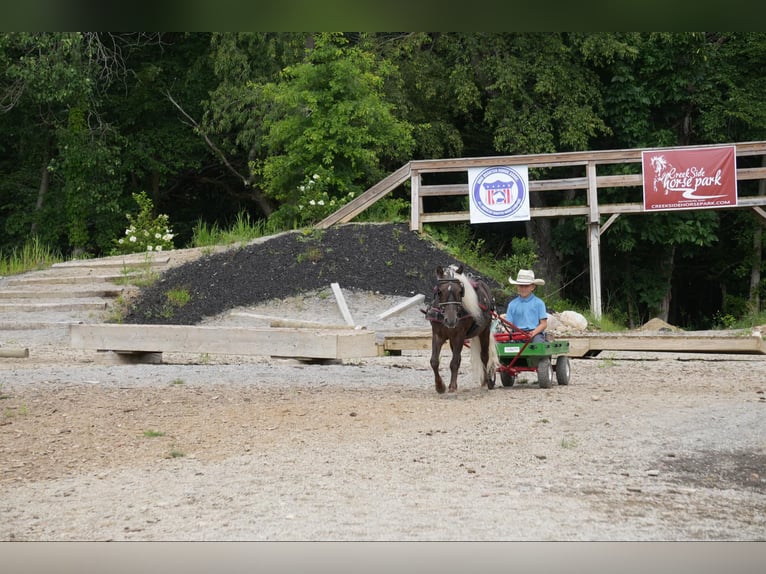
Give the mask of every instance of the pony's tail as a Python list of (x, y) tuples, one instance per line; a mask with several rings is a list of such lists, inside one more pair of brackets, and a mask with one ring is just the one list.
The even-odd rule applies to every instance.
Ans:
[(474, 381), (480, 386), (484, 386), (486, 379), (490, 379), (494, 377), (497, 366), (499, 362), (494, 336), (490, 331), (489, 344), (489, 355), (486, 367), (482, 362), (481, 357), (481, 345), (478, 337), (471, 341), (471, 368)]

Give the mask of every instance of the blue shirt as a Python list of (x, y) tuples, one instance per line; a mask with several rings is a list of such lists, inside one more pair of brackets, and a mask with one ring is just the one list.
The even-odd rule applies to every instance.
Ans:
[(528, 297), (524, 298), (518, 296), (511, 300), (508, 305), (506, 315), (506, 319), (512, 323), (517, 327), (525, 331), (530, 331), (536, 328), (542, 319), (547, 319), (547, 313), (545, 303), (532, 292)]

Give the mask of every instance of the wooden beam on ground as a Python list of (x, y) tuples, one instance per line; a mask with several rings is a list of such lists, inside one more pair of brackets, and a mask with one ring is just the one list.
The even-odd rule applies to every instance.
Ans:
[(332, 329), (348, 329), (349, 325), (330, 324), (314, 321), (299, 320), (267, 315), (257, 314), (246, 312), (232, 312), (231, 315), (236, 316), (248, 317), (260, 320), (268, 321), (271, 327), (307, 328)]
[(13, 289), (0, 291), (0, 299), (26, 299), (30, 300), (37, 299), (77, 299), (116, 298), (125, 291), (123, 287), (105, 286), (79, 290), (67, 287), (56, 289), (45, 290), (35, 289)]
[(17, 348), (0, 348), (0, 358), (29, 358), (29, 352), (28, 348), (19, 349)]
[(641, 351), (695, 353), (710, 354), (766, 354), (766, 345), (761, 337), (755, 336), (728, 336), (711, 332), (703, 334), (691, 334), (687, 332), (682, 334), (677, 333), (657, 334), (635, 333), (612, 335), (596, 335), (584, 337), (562, 338), (570, 341), (570, 349), (573, 341), (587, 341), (589, 352), (606, 351)]
[[(570, 346), (568, 356), (576, 358), (596, 354), (602, 351), (634, 351), (715, 354), (766, 354), (766, 344), (760, 336), (734, 336), (711, 332), (692, 334), (688, 332), (663, 334), (645, 333), (625, 333), (584, 335), (570, 337), (562, 336), (557, 339), (568, 341)], [(385, 334), (382, 346), (384, 351), (422, 351), (431, 349), (431, 332), (424, 330)]]
[(122, 256), (115, 256), (92, 260), (86, 259), (72, 260), (53, 264), (52, 268), (71, 268), (75, 267), (96, 268), (123, 268), (166, 265), (170, 261), (170, 257), (166, 255), (147, 254), (134, 254)]
[[(409, 331), (405, 332), (391, 333), (385, 336), (383, 342), (383, 351), (402, 351), (406, 350), (410, 351), (431, 350), (432, 340), (432, 336), (430, 331)], [(449, 345), (444, 346), (449, 347)]]
[(348, 325), (354, 327), (355, 323), (351, 315), (344, 297), (341, 289), (338, 283), (331, 283), (331, 287), (335, 297), (340, 310), (345, 320)]
[(346, 330), (350, 329), (348, 325), (330, 324), (326, 324), (318, 322), (287, 319), (275, 319), (270, 322), (270, 326), (280, 328), (302, 328), (339, 330), (338, 329)]
[(75, 348), (126, 353), (160, 353), (164, 352), (272, 356), (317, 359), (344, 359), (377, 356), (376, 335), (374, 331), (348, 329), (344, 330), (278, 328), (235, 328), (204, 326), (98, 324), (70, 324), (70, 345)]

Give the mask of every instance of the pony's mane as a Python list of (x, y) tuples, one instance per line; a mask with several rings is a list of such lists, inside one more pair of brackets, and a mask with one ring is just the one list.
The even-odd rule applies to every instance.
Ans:
[(479, 322), (482, 318), (482, 311), (480, 307), (476, 291), (468, 278), (464, 275), (453, 270), (454, 276), (460, 281), (463, 286), (464, 290), (462, 301), (464, 308)]

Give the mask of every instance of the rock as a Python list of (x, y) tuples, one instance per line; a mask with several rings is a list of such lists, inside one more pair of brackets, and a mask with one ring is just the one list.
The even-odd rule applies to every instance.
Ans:
[(561, 312), (558, 316), (558, 318), (562, 324), (569, 328), (579, 330), (585, 330), (588, 326), (588, 321), (583, 315), (574, 311), (568, 310)]
[(549, 313), (547, 314), (548, 322), (548, 330), (553, 331), (558, 331), (562, 330), (563, 326), (562, 322), (558, 318), (556, 315)]

